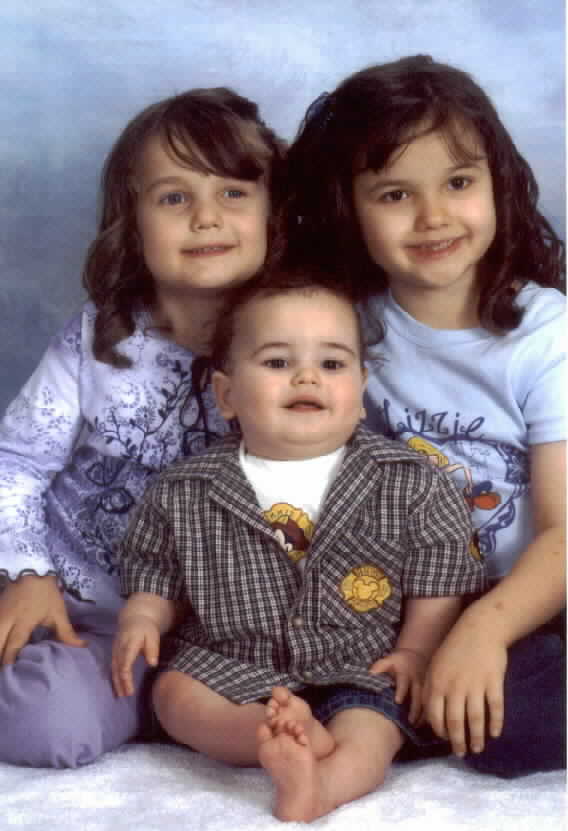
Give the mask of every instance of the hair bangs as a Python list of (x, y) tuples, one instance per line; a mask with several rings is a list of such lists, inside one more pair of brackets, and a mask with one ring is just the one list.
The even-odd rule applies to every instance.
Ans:
[(263, 175), (269, 166), (270, 158), (269, 150), (263, 143), (254, 124), (243, 124), (242, 120), (229, 116), (225, 119), (208, 119), (204, 113), (199, 119), (188, 119), (182, 123), (167, 124), (162, 125), (161, 132), (168, 151), (174, 159), (198, 172), (248, 181), (256, 181)]

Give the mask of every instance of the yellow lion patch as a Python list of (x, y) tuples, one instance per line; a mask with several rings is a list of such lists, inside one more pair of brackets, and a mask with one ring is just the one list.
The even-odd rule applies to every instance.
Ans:
[(390, 583), (386, 575), (378, 568), (372, 565), (364, 565), (359, 567), (352, 569), (340, 584), (340, 589), (344, 599), (351, 608), (358, 612), (366, 612), (377, 608), (390, 596), (392, 591)]

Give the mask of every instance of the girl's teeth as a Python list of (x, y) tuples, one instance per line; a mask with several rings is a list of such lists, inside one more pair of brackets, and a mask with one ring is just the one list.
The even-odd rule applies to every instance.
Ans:
[(421, 247), (436, 251), (445, 249), (449, 247), (453, 244), (454, 240), (449, 240), (447, 241), (443, 241), (435, 243), (427, 244), (423, 244)]

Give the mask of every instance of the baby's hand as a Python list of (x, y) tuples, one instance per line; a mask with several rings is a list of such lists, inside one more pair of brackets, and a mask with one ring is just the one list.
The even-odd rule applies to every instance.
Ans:
[(56, 639), (69, 646), (83, 647), (87, 644), (77, 634), (70, 623), (62, 593), (58, 587), (55, 576), (43, 576), (28, 575), (20, 578), (14, 583), (10, 582), (0, 594), (0, 656), (2, 665), (12, 664), (16, 659), (20, 651), (28, 642), (32, 631), (38, 626), (44, 626), (52, 630)]
[(392, 653), (377, 661), (370, 667), (369, 672), (373, 674), (388, 673), (396, 680), (395, 702), (401, 705), (410, 690), (411, 698), (409, 717), (409, 722), (416, 723), (419, 719), (422, 709), (422, 684), (427, 665), (427, 658), (422, 654), (409, 649), (395, 649)]
[(134, 694), (134, 687), (132, 675), (132, 666), (139, 654), (143, 653), (148, 663), (152, 666), (156, 666), (158, 662), (160, 634), (157, 624), (149, 618), (141, 615), (125, 618), (120, 624), (113, 646), (111, 669), (113, 683), (116, 694), (120, 697)]

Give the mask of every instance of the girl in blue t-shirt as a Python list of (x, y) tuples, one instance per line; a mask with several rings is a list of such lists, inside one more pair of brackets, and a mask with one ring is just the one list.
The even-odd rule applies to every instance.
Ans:
[(367, 420), (376, 429), (407, 444), (458, 481), (477, 528), (472, 544), (478, 556), (484, 556), (495, 585), (468, 606), (432, 660), (424, 688), (424, 710), (436, 733), (450, 741), (454, 751), (480, 770), (511, 776), (564, 766), (564, 652), (561, 637), (549, 631), (565, 603), (565, 500), (564, 347), (563, 244), (537, 208), (538, 188), (533, 174), (515, 146), (487, 96), (467, 73), (420, 55), (359, 71), (312, 104), (288, 156), (291, 193), (286, 213), (290, 259), (314, 259), (350, 287), (365, 304), (370, 323), (382, 329), (381, 364), (368, 381)]

